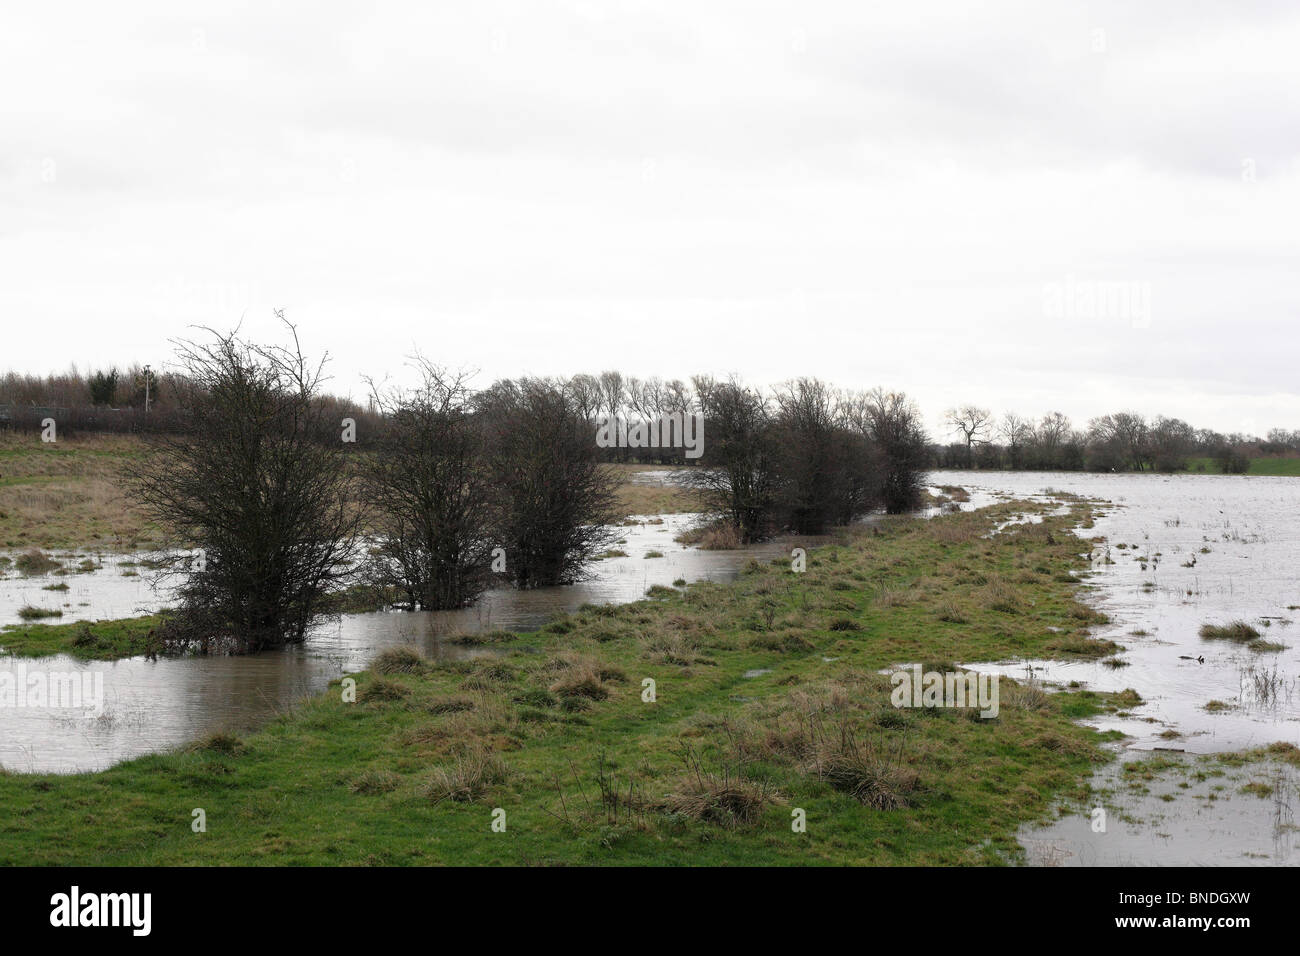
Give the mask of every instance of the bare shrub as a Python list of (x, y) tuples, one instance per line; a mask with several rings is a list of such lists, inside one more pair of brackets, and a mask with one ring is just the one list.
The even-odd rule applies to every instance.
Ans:
[(337, 422), (327, 420), (320, 396), (324, 362), (312, 367), (299, 347), (296, 331), (286, 322), (293, 339), (290, 347), (255, 345), (232, 334), (215, 333), (211, 343), (178, 342), (177, 359), (188, 385), (178, 400), (188, 426), (184, 432), (153, 438), (153, 455), (141, 461), (134, 475), (134, 493), (148, 512), (180, 539), (193, 541), (205, 557), (200, 567), (187, 560), (171, 569), (180, 575), (177, 612), (169, 617), (163, 637), (170, 644), (206, 653), (213, 649), (247, 653), (305, 640), (326, 592), (347, 580), (357, 551), (360, 517), (348, 477), (346, 451)]

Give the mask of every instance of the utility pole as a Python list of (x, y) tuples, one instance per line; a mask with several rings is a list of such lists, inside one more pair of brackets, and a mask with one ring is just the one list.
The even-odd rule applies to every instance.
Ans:
[(151, 371), (151, 366), (147, 364), (144, 368), (146, 389), (145, 411), (147, 415), (149, 411), (150, 399)]

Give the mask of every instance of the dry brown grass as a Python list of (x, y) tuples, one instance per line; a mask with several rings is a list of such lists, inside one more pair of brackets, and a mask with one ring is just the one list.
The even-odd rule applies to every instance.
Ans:
[(510, 775), (509, 768), (498, 755), (481, 748), (473, 748), (458, 756), (449, 764), (435, 769), (432, 777), (423, 789), (424, 796), (436, 804), (444, 800), (456, 802), (472, 802), (486, 795), (491, 789), (507, 780)]
[(679, 543), (698, 547), (703, 550), (733, 550), (742, 546), (739, 532), (726, 520), (713, 520), (685, 529), (673, 539)]
[(979, 604), (992, 610), (1009, 614), (1017, 614), (1024, 610), (1025, 604), (1020, 590), (1010, 583), (994, 575), (989, 577), (987, 583), (975, 593), (974, 598)]
[[(166, 544), (164, 533), (126, 493), (130, 469), (149, 454), (145, 442), (133, 436), (88, 434), (43, 444), (37, 436), (0, 432), (0, 548), (91, 549), (125, 552), (155, 548)], [(613, 465), (622, 482), (618, 490), (617, 509), (621, 515), (641, 515), (693, 512), (699, 509), (693, 494), (681, 487), (631, 484), (633, 475), (650, 467)]]
[(423, 672), (427, 665), (426, 659), (417, 651), (413, 648), (405, 646), (387, 648), (379, 654), (371, 663), (371, 669), (379, 674), (417, 674)]
[(789, 764), (876, 810), (893, 810), (908, 806), (921, 788), (921, 778), (901, 738), (888, 739), (882, 734), (863, 736), (861, 730), (874, 715), (898, 716), (892, 706), (881, 711), (875, 703), (865, 703), (878, 695), (886, 694), (887, 678), (863, 673), (837, 682), (794, 691), (780, 702), (748, 719), (725, 719), (719, 727), (740, 765), (756, 760)]
[(920, 786), (920, 776), (905, 764), (901, 743), (895, 746), (872, 742), (861, 742), (849, 732), (818, 754), (818, 764), (821, 777), (837, 790), (848, 794), (863, 804), (879, 810), (893, 810), (908, 806), (911, 798)]
[(691, 513), (699, 510), (698, 498), (690, 491), (675, 485), (633, 484), (633, 477), (640, 472), (665, 469), (661, 466), (610, 465), (620, 480), (615, 499), (616, 513), (622, 516)]
[(768, 781), (751, 779), (746, 776), (743, 765), (709, 768), (694, 748), (684, 744), (679, 753), (687, 770), (673, 788), (658, 804), (657, 808), (665, 812), (730, 828), (751, 825), (759, 820), (765, 808), (778, 798)]
[(576, 655), (559, 658), (554, 662), (558, 675), (548, 689), (562, 698), (584, 698), (595, 701), (606, 700), (613, 693), (610, 684), (626, 681), (626, 676), (624, 672), (595, 659)]
[(127, 552), (163, 543), (160, 531), (126, 495), (129, 468), (146, 454), (144, 442), (129, 436), (90, 435), (43, 444), (37, 436), (0, 433), (0, 547), (17, 548), (34, 546), (48, 549), (93, 548)]

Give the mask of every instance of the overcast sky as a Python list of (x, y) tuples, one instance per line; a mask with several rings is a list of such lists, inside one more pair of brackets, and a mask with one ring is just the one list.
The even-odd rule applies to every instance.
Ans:
[(634, 376), (738, 373), (763, 384), (807, 373), (850, 387), (895, 386), (915, 396), (935, 429), (945, 406), (964, 401), (1036, 415), (1056, 408), (1078, 419), (1129, 407), (1228, 431), (1300, 426), (1300, 155), (1300, 4), (1279, 2), (939, 3), (235, 3), (211, 4), (6, 3), (0, 25), (0, 367), (31, 371), (167, 360), (170, 340), (198, 323), (273, 335), (272, 307), (284, 307), (312, 351), (332, 353), (335, 391), (362, 395), (361, 373), (400, 375), (403, 356), (417, 348), (442, 364), (480, 369), (479, 378), (619, 369)]

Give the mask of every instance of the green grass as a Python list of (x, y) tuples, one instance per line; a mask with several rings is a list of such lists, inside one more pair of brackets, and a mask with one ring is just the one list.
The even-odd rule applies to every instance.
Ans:
[[(1281, 476), (1300, 477), (1300, 458), (1283, 458), (1265, 457), (1251, 459), (1246, 475), (1254, 476)], [(1194, 458), (1189, 460), (1188, 471), (1216, 474), (1222, 473), (1220, 467), (1216, 461), (1210, 458)]]
[(105, 621), (58, 624), (31, 624), (8, 626), (0, 630), (0, 646), (6, 653), (29, 657), (69, 654), (82, 659), (111, 660), (144, 654), (150, 647), (149, 634), (162, 620), (157, 616)]
[[(1003, 679), (1000, 716), (989, 721), (958, 709), (895, 709), (882, 666), (1054, 655), (1053, 645), (1068, 637), (1070, 654), (1085, 648), (1094, 613), (1077, 601), (1069, 573), (1082, 565), (1080, 542), (1068, 529), (1087, 516), (1087, 506), (984, 538), (1000, 519), (1042, 506), (1021, 502), (931, 520), (894, 519), (810, 554), (806, 572), (753, 561), (735, 583), (704, 582), (625, 606), (588, 606), (537, 631), (495, 644), (501, 655), (461, 662), (384, 658), (383, 673), (359, 673), (355, 703), (339, 683), (255, 731), (233, 729), (178, 752), (135, 759), (99, 773), (66, 776), (0, 773), (0, 864), (885, 864), (993, 864), (1020, 859), (1015, 834), (1021, 823), (1048, 817), (1058, 798), (1083, 795), (1106, 738), (1075, 720), (1138, 703), (1136, 694), (1045, 693)], [(207, 833), (191, 832), (194, 808), (206, 812)], [(492, 831), (493, 809), (506, 811), (506, 832)], [(791, 832), (794, 811), (806, 813), (807, 832)], [(655, 702), (643, 701), (647, 678), (655, 682)]]

